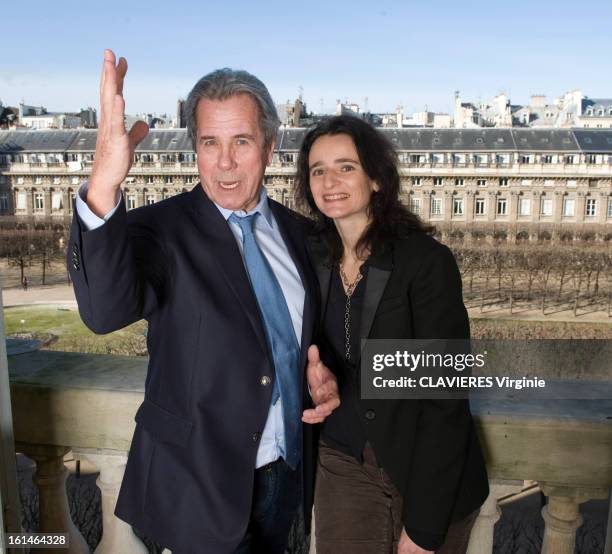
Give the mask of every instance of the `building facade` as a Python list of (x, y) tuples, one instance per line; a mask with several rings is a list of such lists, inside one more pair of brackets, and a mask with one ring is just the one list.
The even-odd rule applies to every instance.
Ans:
[[(579, 239), (608, 241), (612, 239), (612, 130), (592, 129), (380, 129), (396, 148), (400, 166), (402, 200), (425, 221), (436, 225), (443, 235), (462, 238), (487, 236), (507, 240), (562, 240)], [(72, 201), (80, 185), (91, 172), (95, 148), (96, 130), (60, 130), (54, 131), (0, 131), (0, 221), (48, 219), (62, 221), (72, 216)], [(150, 204), (190, 189), (199, 182), (196, 160), (185, 129), (154, 129), (136, 149), (133, 165), (123, 187), (128, 209)], [(266, 170), (265, 184), (271, 197), (294, 209), (293, 189), (298, 151), (306, 129), (288, 128), (279, 131), (273, 162)]]

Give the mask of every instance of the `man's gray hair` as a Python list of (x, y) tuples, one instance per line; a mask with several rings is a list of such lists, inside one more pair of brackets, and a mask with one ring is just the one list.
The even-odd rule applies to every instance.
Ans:
[(187, 128), (194, 150), (197, 150), (197, 107), (201, 99), (222, 100), (241, 94), (250, 94), (257, 103), (259, 110), (259, 123), (264, 136), (264, 146), (266, 150), (275, 141), (280, 124), (275, 105), (267, 88), (258, 78), (244, 70), (235, 70), (228, 68), (222, 68), (207, 74), (198, 81), (189, 93), (185, 106), (185, 115), (187, 122)]

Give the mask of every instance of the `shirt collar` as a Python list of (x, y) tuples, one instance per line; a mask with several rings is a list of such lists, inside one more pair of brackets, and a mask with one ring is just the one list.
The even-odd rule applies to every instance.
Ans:
[(240, 210), (235, 211), (224, 208), (215, 202), (213, 202), (220, 212), (226, 221), (229, 220), (230, 216), (234, 213), (239, 217), (244, 217), (259, 212), (268, 223), (270, 225), (272, 225), (272, 213), (269, 204), (266, 188), (262, 185), (258, 204), (251, 210), (247, 212)]

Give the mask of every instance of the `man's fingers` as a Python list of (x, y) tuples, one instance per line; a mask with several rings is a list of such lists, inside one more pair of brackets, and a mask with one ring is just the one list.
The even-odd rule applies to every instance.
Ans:
[(124, 80), (128, 68), (127, 61), (124, 57), (120, 57), (117, 66), (117, 94), (123, 94), (123, 90)]
[(147, 135), (149, 131), (148, 125), (144, 121), (140, 121), (135, 122), (128, 134), (132, 149), (133, 150)]
[(104, 57), (103, 83), (101, 93), (101, 106), (102, 116), (105, 120), (105, 124), (111, 127), (113, 123), (113, 111), (117, 87), (117, 83), (115, 63), (115, 56), (112, 50), (106, 49)]
[(313, 409), (309, 409), (303, 411), (302, 422), (310, 424), (314, 424), (324, 422), (325, 418), (316, 413)]
[(103, 113), (102, 97), (103, 93), (104, 86), (105, 80), (105, 71), (106, 65), (105, 54), (103, 57), (103, 62), (101, 68), (101, 72), (99, 89), (100, 105), (100, 117), (102, 117)]
[(326, 416), (330, 415), (333, 411), (335, 409), (340, 405), (340, 401), (336, 398), (332, 398), (316, 406), (315, 411), (318, 415), (322, 415)]
[(314, 364), (320, 363), (320, 356), (318, 348), (316, 345), (311, 345), (308, 350), (308, 359), (309, 363)]
[(125, 133), (124, 114), (125, 108), (125, 104), (124, 100), (122, 96), (117, 94), (113, 97), (112, 114), (110, 122), (111, 126), (110, 132), (112, 136), (121, 136)]
[(317, 404), (326, 400), (333, 397), (338, 397), (338, 393), (337, 382), (334, 380), (328, 380), (311, 391), (313, 398)]

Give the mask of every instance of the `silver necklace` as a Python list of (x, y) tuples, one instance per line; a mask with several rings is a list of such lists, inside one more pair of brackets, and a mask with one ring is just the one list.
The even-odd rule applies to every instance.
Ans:
[(345, 330), (345, 359), (350, 361), (350, 346), (351, 338), (350, 329), (351, 325), (350, 318), (350, 314), (351, 298), (357, 285), (364, 275), (359, 271), (353, 282), (349, 282), (348, 278), (343, 270), (341, 265), (339, 265), (339, 270), (342, 281), (346, 288), (345, 293), (346, 297), (344, 322)]

